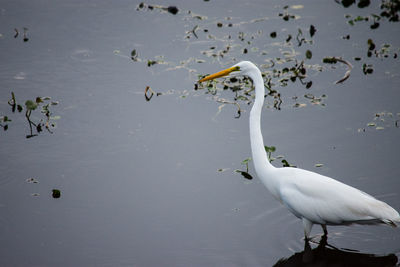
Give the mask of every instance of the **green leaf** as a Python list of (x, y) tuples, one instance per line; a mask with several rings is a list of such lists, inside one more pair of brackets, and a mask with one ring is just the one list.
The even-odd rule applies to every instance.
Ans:
[(287, 160), (283, 159), (281, 160), (283, 167), (291, 167), (291, 166), (288, 162)]
[(305, 54), (307, 59), (311, 59), (312, 57), (312, 52), (309, 50), (307, 50)]
[(266, 152), (271, 153), (276, 151), (276, 147), (274, 146), (269, 146), (271, 147), (267, 146), (264, 146)]
[(149, 67), (155, 64), (157, 64), (157, 61), (149, 60), (148, 59), (147, 66)]
[(35, 110), (37, 108), (38, 104), (31, 100), (27, 100), (25, 103), (26, 108), (29, 110)]
[(247, 158), (240, 163), (244, 165), (245, 165), (249, 163), (250, 160), (251, 162), (252, 158), (250, 157), (248, 158)]
[(62, 118), (58, 115), (54, 116), (51, 116), (50, 119), (53, 120), (58, 120)]
[(317, 167), (323, 167), (324, 164), (320, 163), (318, 163), (313, 166)]

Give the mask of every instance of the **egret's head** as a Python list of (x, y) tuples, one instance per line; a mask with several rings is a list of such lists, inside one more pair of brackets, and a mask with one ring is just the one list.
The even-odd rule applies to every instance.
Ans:
[(259, 69), (252, 63), (248, 61), (242, 61), (229, 68), (213, 74), (207, 76), (198, 81), (203, 82), (208, 80), (212, 80), (221, 77), (227, 76), (231, 74), (231, 76), (237, 76), (241, 75), (245, 76), (249, 76), (249, 74), (255, 70)]

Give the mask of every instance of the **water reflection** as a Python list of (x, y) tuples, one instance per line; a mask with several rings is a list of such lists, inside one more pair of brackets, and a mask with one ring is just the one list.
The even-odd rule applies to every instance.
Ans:
[(290, 257), (285, 259), (285, 258), (280, 259), (274, 266), (277, 267), (300, 266), (317, 266), (321, 267), (328, 266), (333, 266), (337, 267), (344, 266), (350, 266), (355, 267), (360, 266), (367, 267), (396, 266), (398, 259), (396, 255), (392, 254), (381, 256), (382, 255), (367, 254), (336, 248), (328, 244), (326, 238), (322, 238), (319, 244), (316, 248), (312, 249), (308, 241), (305, 242), (304, 250), (302, 252), (296, 253)]

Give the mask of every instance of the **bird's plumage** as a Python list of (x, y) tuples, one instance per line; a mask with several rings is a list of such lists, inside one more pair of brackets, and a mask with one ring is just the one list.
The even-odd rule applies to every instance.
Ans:
[(313, 224), (320, 224), (326, 234), (326, 225), (349, 225), (354, 223), (363, 224), (377, 224), (384, 223), (393, 226), (400, 222), (400, 216), (398, 212), (387, 204), (375, 198), (364, 192), (326, 176), (302, 169), (289, 167), (283, 168), (276, 168), (269, 162), (264, 146), (260, 122), (264, 99), (265, 89), (260, 70), (252, 63), (248, 61), (243, 61), (225, 70), (201, 79), (200, 82), (224, 76), (230, 73), (247, 76), (252, 80), (256, 95), (249, 119), (250, 125), (250, 137), (253, 162), (257, 175), (273, 196), (286, 206), (296, 217), (302, 219), (306, 238), (308, 238)]

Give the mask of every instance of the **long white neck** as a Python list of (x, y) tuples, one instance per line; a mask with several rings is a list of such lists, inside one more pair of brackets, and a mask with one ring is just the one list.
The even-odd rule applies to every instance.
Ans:
[(264, 89), (264, 83), (260, 72), (257, 68), (257, 74), (249, 76), (252, 80), (255, 88), (255, 95), (256, 93), (255, 101), (251, 110), (249, 119), (250, 123), (250, 138), (251, 144), (252, 158), (257, 175), (270, 192), (276, 197), (278, 197), (277, 187), (279, 181), (274, 172), (276, 169), (270, 162), (265, 151), (260, 122), (262, 109), (263, 107), (265, 90)]

